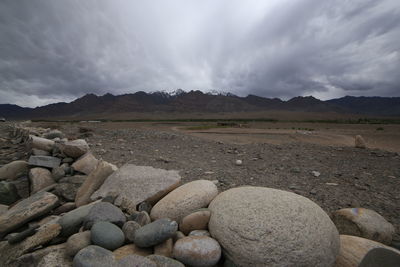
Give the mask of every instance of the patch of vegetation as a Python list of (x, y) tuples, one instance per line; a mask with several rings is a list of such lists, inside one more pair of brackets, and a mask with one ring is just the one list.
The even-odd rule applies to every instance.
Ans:
[(375, 129), (378, 131), (383, 131), (385, 129), (383, 127), (379, 127)]

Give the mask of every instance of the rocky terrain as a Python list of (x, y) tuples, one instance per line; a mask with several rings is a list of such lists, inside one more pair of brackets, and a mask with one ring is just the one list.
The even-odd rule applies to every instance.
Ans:
[(102, 127), (101, 125), (67, 124), (42, 125), (26, 123), (20, 124), (2, 123), (0, 127), (0, 181), (0, 232), (1, 266), (64, 266), (316, 266), (396, 266), (399, 262), (399, 219), (400, 157), (398, 153), (366, 148), (362, 137), (356, 137), (356, 147), (335, 147), (298, 143), (275, 145), (261, 143), (241, 145), (208, 140), (171, 130), (159, 130), (143, 127), (132, 129)]

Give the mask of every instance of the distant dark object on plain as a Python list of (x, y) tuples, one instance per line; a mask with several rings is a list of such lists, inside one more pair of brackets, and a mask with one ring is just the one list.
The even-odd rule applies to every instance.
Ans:
[(6, 122), (6, 119), (4, 117), (0, 117), (0, 122)]

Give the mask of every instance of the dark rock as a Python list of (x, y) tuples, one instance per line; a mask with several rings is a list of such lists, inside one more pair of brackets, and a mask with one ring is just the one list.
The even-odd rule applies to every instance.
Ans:
[(17, 201), (20, 197), (18, 194), (18, 193), (17, 189), (15, 185), (11, 183), (3, 181), (1, 181), (0, 184), (0, 204), (9, 205), (10, 205)]
[(36, 229), (40, 226), (39, 225), (35, 225), (9, 238), (8, 241), (9, 244), (14, 244), (22, 241), (28, 237), (33, 235), (36, 233)]
[(85, 218), (88, 214), (90, 210), (95, 204), (96, 203), (90, 203), (92, 204), (85, 205), (75, 209), (63, 215), (60, 219), (58, 223), (62, 226), (62, 230), (61, 235), (67, 237), (79, 231), (79, 229), (81, 226)]
[(139, 204), (137, 209), (139, 212), (144, 211), (148, 213), (149, 214), (151, 212), (152, 206), (149, 202), (145, 201), (143, 202), (142, 202)]
[(90, 210), (88, 214), (85, 218), (84, 221), (84, 225), (85, 229), (90, 229), (95, 222), (101, 221), (110, 222), (122, 227), (126, 220), (126, 218), (122, 211), (117, 207), (107, 202), (99, 202), (94, 205)]
[(58, 181), (65, 176), (65, 172), (64, 167), (61, 166), (53, 168), (51, 173), (53, 178), (53, 180), (57, 182)]
[(15, 185), (19, 196), (22, 198), (28, 198), (30, 195), (30, 189), (29, 180), (28, 176), (24, 175), (10, 182), (11, 183)]
[(78, 176), (65, 177), (60, 180), (58, 185), (56, 185), (55, 190), (55, 194), (61, 197), (62, 197), (68, 201), (74, 201), (78, 190), (86, 178), (88, 176), (84, 176), (76, 175)]
[(371, 250), (364, 256), (364, 257), (360, 264), (357, 266), (362, 267), (399, 267), (400, 265), (400, 253), (397, 253), (391, 250), (384, 248), (375, 248)]
[(124, 244), (125, 238), (124, 234), (120, 228), (109, 222), (105, 222), (101, 221), (95, 223), (91, 229), (91, 239), (93, 244), (110, 250), (114, 250), (120, 247)]
[(168, 239), (173, 237), (176, 232), (178, 228), (177, 222), (171, 220), (166, 218), (160, 219), (155, 221), (140, 228), (135, 232), (134, 242), (137, 246), (142, 247), (150, 247), (161, 243)]
[(54, 216), (55, 215), (59, 215), (70, 211), (75, 209), (76, 207), (75, 203), (73, 202), (68, 202), (66, 203), (65, 203), (53, 211)]
[(74, 184), (62, 183), (61, 184), (57, 184), (55, 187), (55, 189), (54, 193), (58, 196), (63, 198), (68, 201), (74, 201), (76, 194), (77, 191), (79, 187), (79, 185)]

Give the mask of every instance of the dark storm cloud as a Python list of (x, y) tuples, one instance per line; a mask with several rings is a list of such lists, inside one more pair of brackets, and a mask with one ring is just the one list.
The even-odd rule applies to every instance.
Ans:
[(230, 91), (240, 95), (252, 94), (284, 98), (310, 94), (323, 98), (338, 97), (346, 94), (400, 96), (400, 41), (400, 5), (397, 0), (374, 1), (370, 0), (340, 1), (299, 0), (275, 1), (253, 0), (249, 1), (227, 0), (216, 1), (172, 0), (167, 1), (89, 0), (82, 1), (74, 0), (62, 1), (40, 0), (2, 0), (0, 4), (0, 103), (9, 102), (32, 106), (57, 101), (70, 100), (89, 92), (100, 94), (108, 92), (119, 94), (140, 90), (149, 91), (175, 88)]

